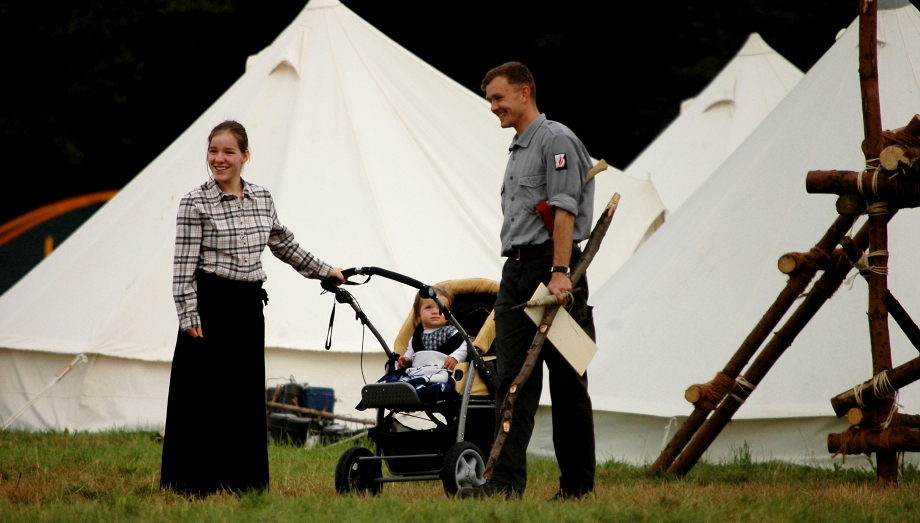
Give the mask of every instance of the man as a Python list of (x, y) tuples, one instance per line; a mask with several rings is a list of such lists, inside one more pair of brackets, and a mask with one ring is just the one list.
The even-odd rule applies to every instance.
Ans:
[[(584, 182), (592, 162), (583, 144), (568, 127), (548, 119), (537, 110), (533, 76), (526, 66), (518, 62), (509, 62), (488, 71), (481, 86), (502, 127), (515, 129), (501, 191), (501, 202), (504, 219), (501, 231), (502, 254), (506, 257), (495, 307), (496, 343), (498, 370), (501, 383), (497, 392), (497, 419), (500, 424), (502, 404), (512, 382), (521, 369), (536, 332), (536, 326), (522, 310), (511, 308), (530, 299), (540, 283), (546, 284), (551, 293), (561, 300), (570, 291), (574, 296), (569, 313), (593, 339), (595, 335), (586, 279), (581, 280), (577, 289), (573, 289), (568, 272), (582, 254), (577, 244), (591, 233), (594, 187), (594, 181)], [(541, 393), (544, 361), (549, 371), (554, 447), (561, 474), (558, 493), (552, 499), (579, 498), (594, 492), (595, 446), (591, 400), (588, 393), (587, 374), (579, 375), (550, 343), (546, 342), (542, 348), (540, 360), (516, 398), (511, 428), (488, 482), (483, 487), (463, 489), (460, 494), (467, 497), (496, 495), (520, 497), (527, 486), (526, 452), (534, 427), (534, 419)], [(542, 205), (548, 215), (536, 211)]]

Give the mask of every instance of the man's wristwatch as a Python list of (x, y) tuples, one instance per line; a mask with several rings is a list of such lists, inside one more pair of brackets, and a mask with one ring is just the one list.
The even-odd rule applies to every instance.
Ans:
[(551, 273), (555, 273), (557, 272), (562, 273), (568, 276), (570, 273), (570, 268), (567, 266), (555, 265), (557, 266), (552, 266), (551, 271)]

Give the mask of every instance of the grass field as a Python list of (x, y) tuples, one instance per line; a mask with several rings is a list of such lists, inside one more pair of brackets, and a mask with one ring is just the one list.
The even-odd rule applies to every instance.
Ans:
[(699, 464), (683, 479), (649, 477), (644, 468), (609, 462), (599, 465), (595, 498), (562, 502), (546, 502), (555, 490), (558, 469), (552, 460), (531, 460), (530, 484), (523, 500), (447, 499), (439, 482), (387, 483), (379, 497), (336, 494), (333, 473), (340, 454), (355, 441), (309, 449), (273, 444), (270, 448), (271, 485), (269, 493), (234, 496), (222, 494), (195, 501), (157, 488), (161, 447), (155, 432), (60, 433), (0, 432), (0, 521), (271, 521), (433, 521), (809, 521), (917, 521), (920, 517), (920, 471), (909, 465), (903, 472), (898, 488), (879, 485), (867, 457), (847, 457), (867, 464), (863, 467), (811, 468), (779, 463), (752, 463), (742, 450), (730, 463)]

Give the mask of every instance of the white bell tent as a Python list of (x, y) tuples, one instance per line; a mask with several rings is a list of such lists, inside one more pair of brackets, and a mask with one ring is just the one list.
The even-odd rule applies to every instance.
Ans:
[[(336, 0), (312, 0), (272, 44), (248, 60), (246, 72), (178, 138), (54, 252), (0, 297), (0, 424), (33, 429), (99, 430), (163, 426), (170, 366), (178, 323), (170, 291), (176, 214), (181, 195), (207, 179), (206, 140), (211, 127), (226, 119), (240, 120), (249, 130), (252, 156), (242, 176), (272, 191), (280, 218), (308, 250), (338, 267), (377, 266), (429, 283), (457, 278), (500, 278), (499, 230), (501, 222), (499, 191), (512, 131), (501, 129), (484, 98), (443, 75), (382, 34)], [(322, 295), (318, 282), (306, 280), (266, 251), (266, 353), (268, 386), (290, 378), (336, 390), (336, 413), (372, 419), (372, 414), (355, 412), (363, 383), (376, 381), (383, 369), (384, 351), (346, 305), (338, 304), (331, 350), (324, 350), (333, 296)], [(597, 286), (628, 257), (662, 207), (649, 182), (635, 181), (614, 169), (598, 175), (598, 208), (616, 191), (622, 194), (621, 208), (608, 239), (612, 251), (591, 272)], [(377, 276), (365, 287), (347, 287), (388, 343), (392, 343), (409, 311), (414, 289)], [(203, 374), (201, 402), (220, 401), (221, 376)]]
[(638, 178), (651, 179), (669, 215), (674, 213), (684, 202), (745, 139), (796, 84), (804, 74), (774, 50), (756, 32), (750, 34), (742, 47), (711, 82), (696, 97), (683, 101), (678, 117), (625, 168), (625, 172)]
[[(784, 253), (811, 249), (836, 218), (835, 195), (806, 193), (805, 176), (810, 170), (862, 170), (865, 162), (861, 149), (863, 126), (858, 67), (858, 17), (776, 108), (662, 227), (594, 295), (600, 351), (588, 370), (595, 411), (599, 457), (641, 463), (652, 462), (692, 409), (682, 393), (690, 384), (707, 382), (720, 372), (786, 284), (786, 277), (777, 270), (777, 259)], [(810, 463), (827, 463), (831, 456), (826, 447), (827, 434), (844, 430), (848, 423), (835, 417), (829, 399), (872, 377), (867, 309), (868, 295), (866, 282), (857, 275), (837, 291), (796, 338), (702, 457), (713, 462), (749, 453), (754, 460), (779, 459)], [(906, 0), (881, 1), (878, 13), (878, 67), (883, 130), (904, 127), (920, 109), (920, 11)], [(904, 209), (889, 223), (889, 288), (914, 319), (920, 318), (920, 287), (915, 276), (920, 267), (920, 210)], [(894, 366), (919, 355), (894, 322), (889, 322)], [(903, 387), (897, 400), (906, 414), (920, 411), (920, 385)], [(550, 452), (551, 442), (545, 430), (532, 443), (533, 451)]]

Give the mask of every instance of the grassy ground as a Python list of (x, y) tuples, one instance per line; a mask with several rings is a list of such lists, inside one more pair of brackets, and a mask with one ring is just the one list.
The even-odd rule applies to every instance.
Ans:
[(0, 431), (0, 522), (45, 521), (383, 521), (774, 521), (913, 521), (920, 515), (920, 472), (911, 466), (904, 470), (899, 487), (879, 486), (866, 458), (849, 457), (866, 461), (867, 467), (859, 471), (852, 468), (820, 469), (777, 463), (753, 464), (742, 451), (730, 464), (699, 464), (683, 479), (648, 477), (644, 468), (615, 463), (599, 465), (596, 496), (592, 499), (552, 503), (544, 501), (554, 493), (558, 471), (553, 461), (533, 460), (530, 467), (530, 485), (524, 499), (511, 501), (447, 499), (439, 482), (388, 483), (379, 498), (336, 494), (333, 482), (336, 460), (352, 441), (313, 450), (273, 444), (270, 449), (272, 482), (269, 493), (235, 496), (221, 494), (195, 501), (157, 488), (161, 447), (155, 434), (142, 432), (110, 432), (98, 434), (37, 433)]

